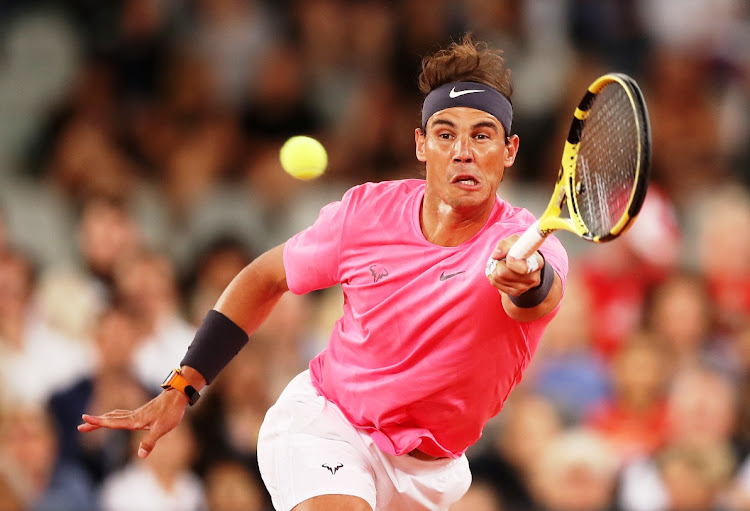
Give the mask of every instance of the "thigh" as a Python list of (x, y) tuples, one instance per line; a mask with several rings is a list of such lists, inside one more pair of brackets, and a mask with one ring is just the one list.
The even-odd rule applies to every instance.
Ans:
[(313, 391), (308, 376), (307, 381), (295, 379), (267, 414), (261, 429), (258, 441), (258, 461), (261, 475), (273, 501), (274, 507), (279, 511), (320, 509), (327, 499), (315, 500), (327, 495), (337, 501), (348, 497), (351, 504), (365, 503), (365, 507), (345, 507), (341, 509), (369, 510), (375, 507), (375, 485), (373, 471), (365, 455), (353, 445), (360, 440), (357, 431), (336, 412), (335, 407)]
[(390, 482), (396, 489), (392, 498), (384, 508), (390, 511), (446, 511), (465, 494), (471, 484), (471, 474), (466, 456), (457, 459), (447, 460), (423, 461), (407, 455), (397, 457), (386, 455), (393, 469), (389, 470)]
[(358, 497), (343, 495), (326, 495), (322, 496), (314, 497), (303, 502), (294, 507), (293, 511), (372, 511), (372, 507), (364, 500)]

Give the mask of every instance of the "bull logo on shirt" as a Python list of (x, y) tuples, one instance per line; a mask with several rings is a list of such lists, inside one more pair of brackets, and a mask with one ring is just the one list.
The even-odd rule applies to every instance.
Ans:
[(375, 282), (377, 282), (384, 277), (389, 276), (388, 270), (383, 266), (379, 264), (372, 264), (369, 268)]

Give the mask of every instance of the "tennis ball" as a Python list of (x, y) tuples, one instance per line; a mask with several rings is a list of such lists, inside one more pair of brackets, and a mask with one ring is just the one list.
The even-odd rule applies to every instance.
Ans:
[(280, 157), (281, 165), (287, 173), (298, 179), (307, 180), (313, 179), (319, 176), (325, 171), (328, 161), (326, 150), (320, 142), (313, 138), (306, 136), (293, 136), (284, 143), (280, 151)]

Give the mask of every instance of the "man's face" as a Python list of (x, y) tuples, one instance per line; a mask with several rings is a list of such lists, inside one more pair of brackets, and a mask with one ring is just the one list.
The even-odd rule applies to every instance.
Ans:
[(495, 117), (483, 111), (465, 107), (453, 107), (438, 112), (429, 119), (424, 136), (418, 128), (415, 133), (417, 159), (426, 163), (426, 177), (427, 183), (426, 200), (435, 200), (438, 206), (445, 204), (456, 212), (468, 212), (478, 209), (483, 209), (494, 204), (494, 196), (504, 174), (505, 169), (513, 164), (518, 147), (518, 137), (513, 135), (506, 144), (504, 128)]

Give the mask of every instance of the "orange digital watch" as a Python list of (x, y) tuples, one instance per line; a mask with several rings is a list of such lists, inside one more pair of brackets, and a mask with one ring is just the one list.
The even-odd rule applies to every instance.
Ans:
[(167, 389), (175, 389), (183, 393), (188, 399), (191, 406), (198, 402), (200, 394), (182, 374), (180, 369), (174, 369), (169, 374), (161, 385), (162, 388)]

